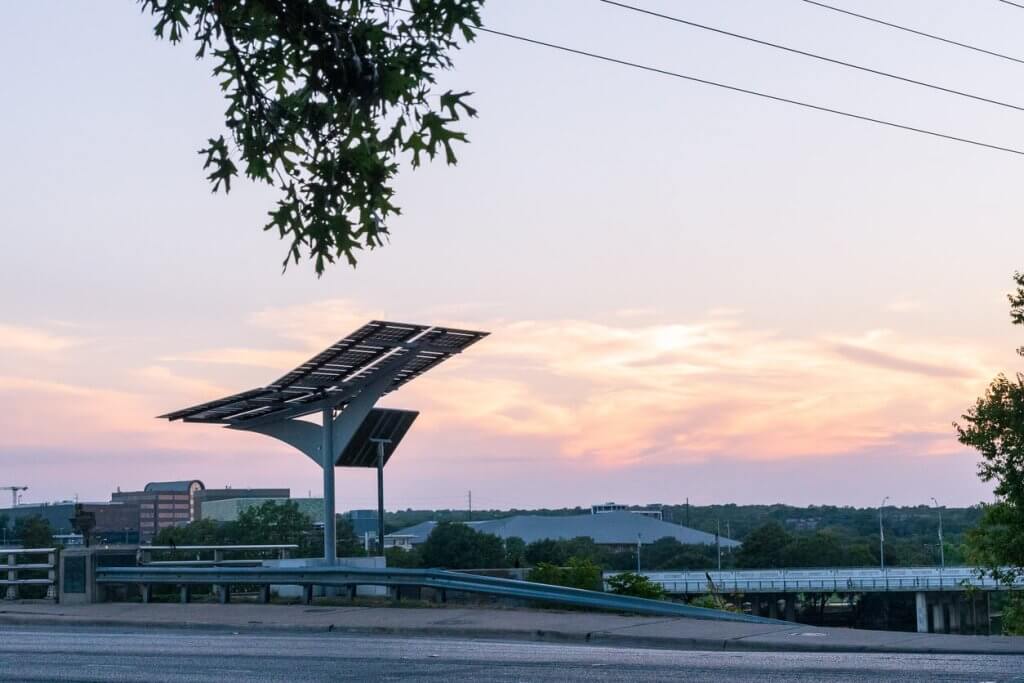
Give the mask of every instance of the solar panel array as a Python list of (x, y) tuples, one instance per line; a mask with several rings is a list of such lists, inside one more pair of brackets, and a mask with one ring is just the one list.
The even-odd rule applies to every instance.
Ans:
[(483, 338), (488, 333), (430, 326), (373, 320), (269, 385), (162, 415), (165, 419), (238, 425), (258, 421), (296, 417), (320, 410), (326, 401), (337, 407), (343, 407), (383, 372), (393, 376), (381, 395), (391, 392)]

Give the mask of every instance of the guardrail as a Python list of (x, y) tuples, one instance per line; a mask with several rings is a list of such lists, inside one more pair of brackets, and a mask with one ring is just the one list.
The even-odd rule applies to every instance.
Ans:
[(270, 585), (303, 585), (306, 602), (311, 600), (313, 586), (354, 588), (361, 585), (426, 587), (439, 590), (443, 601), (446, 591), (458, 591), (578, 607), (649, 615), (755, 623), (786, 623), (744, 614), (688, 606), (675, 603), (537, 583), (432, 569), (371, 569), (344, 567), (266, 568), (243, 568), (101, 567), (96, 569), (96, 580), (99, 585), (132, 584), (141, 586), (144, 601), (151, 599), (151, 588), (155, 585), (172, 585), (181, 587), (181, 600), (188, 601), (190, 585), (218, 585), (221, 602), (230, 601), (230, 585), (257, 585), (261, 587), (261, 600), (268, 601)]
[[(35, 549), (6, 549), (0, 550), (0, 558), (6, 557), (6, 564), (0, 564), (0, 577), (4, 576), (5, 569), (7, 578), (0, 578), (0, 586), (6, 586), (5, 600), (19, 600), (19, 586), (47, 586), (46, 599), (56, 600), (56, 556), (57, 550), (53, 548), (37, 548)], [(19, 557), (25, 555), (43, 555), (47, 555), (47, 563), (18, 563)], [(19, 574), (26, 571), (35, 572), (47, 571), (47, 578), (19, 578)]]
[(804, 569), (668, 572), (644, 572), (645, 576), (662, 587), (667, 593), (688, 595), (710, 593), (709, 575), (716, 592), (741, 594), (758, 593), (845, 592), (907, 592), (930, 591), (964, 591), (967, 587), (987, 591), (1024, 589), (1024, 578), (1020, 578), (1012, 588), (987, 576), (980, 576), (977, 569), (970, 567), (897, 567), (888, 569), (860, 568)]

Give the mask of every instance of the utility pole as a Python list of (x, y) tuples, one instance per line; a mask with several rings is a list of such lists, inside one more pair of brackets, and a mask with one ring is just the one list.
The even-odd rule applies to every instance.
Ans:
[(468, 521), (472, 521), (472, 514), (473, 510), (472, 505), (472, 491), (468, 490), (467, 494), (468, 500)]
[(688, 497), (686, 497), (685, 508), (686, 527), (690, 527), (690, 506)]
[(938, 518), (939, 522), (938, 527), (938, 536), (940, 555), (940, 567), (945, 568), (944, 555), (944, 546), (942, 520), (942, 509), (935, 497), (931, 497), (932, 502), (935, 503), (938, 513)]
[(28, 486), (6, 486), (0, 488), (11, 491), (12, 497), (12, 507), (17, 506), (18, 502), (18, 492), (28, 490)]
[(638, 532), (637, 537), (637, 574), (640, 574), (641, 570), (641, 554), (642, 538), (642, 534)]
[(884, 540), (883, 516), (882, 515), (884, 507), (890, 496), (886, 496), (882, 501), (879, 508), (879, 520), (880, 542), (880, 565), (884, 573), (885, 567)]

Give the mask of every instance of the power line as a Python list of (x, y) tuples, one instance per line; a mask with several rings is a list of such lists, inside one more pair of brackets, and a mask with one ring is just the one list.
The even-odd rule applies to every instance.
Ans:
[(925, 135), (1013, 154), (1024, 156), (1024, 150), (1002, 146), (962, 137), (871, 117), (740, 87), (641, 64), (582, 50), (483, 27), (476, 27), (478, 31), (606, 62), (728, 90), (818, 111)]
[(600, 2), (626, 10), (659, 18), (703, 30), (765, 46), (829, 63), (896, 80), (975, 100), (1024, 112), (1024, 107), (923, 81), (829, 57), (722, 29), (706, 25), (613, 0), (597, 0)]
[(824, 9), (888, 27), (955, 46), (1007, 60), (1024, 64), (1024, 59), (1019, 58), (966, 43), (947, 38), (858, 13), (845, 9), (814, 0), (802, 0), (802, 2)]
[(1024, 9), (1024, 4), (1020, 4), (1016, 2), (1013, 2), (1009, 0), (998, 0), (998, 1), (1011, 6), (1019, 8)]
[[(714, 81), (624, 60), (494, 29), (478, 26), (474, 30), (481, 32), (602, 61), (701, 84), (784, 103), (809, 109), (906, 131), (1002, 152), (1024, 156), (1024, 150), (994, 144), (903, 124), (796, 100)], [(379, 4), (378, 6), (408, 13), (412, 10)]]

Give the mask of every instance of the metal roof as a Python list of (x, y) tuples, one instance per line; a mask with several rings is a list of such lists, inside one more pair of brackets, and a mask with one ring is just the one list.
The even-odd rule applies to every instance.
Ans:
[[(666, 537), (674, 538), (683, 544), (694, 545), (698, 544), (711, 545), (715, 543), (715, 535), (687, 527), (628, 512), (608, 512), (610, 513), (560, 516), (519, 515), (500, 519), (475, 521), (466, 523), (477, 531), (492, 534), (504, 539), (517, 537), (528, 543), (546, 539), (565, 540), (580, 537), (590, 537), (596, 544), (609, 545), (636, 545), (639, 533), (642, 544), (649, 544)], [(416, 538), (415, 543), (423, 543), (438, 523), (428, 521), (394, 532), (400, 535), (410, 535)], [(722, 536), (720, 541), (723, 548), (741, 546), (739, 542)]]
[(205, 488), (202, 482), (198, 480), (185, 480), (181, 481), (159, 482), (149, 482), (144, 488), (144, 492), (181, 492), (185, 493), (189, 492), (193, 484), (198, 483), (201, 489)]
[(393, 376), (382, 394), (388, 393), (485, 337), (488, 333), (424, 325), (379, 321), (371, 321), (269, 385), (162, 415), (164, 419), (235, 425), (252, 425), (260, 422), (301, 416), (315, 412), (328, 405), (341, 409), (382, 372)]
[(339, 457), (336, 466), (347, 467), (376, 467), (378, 455), (378, 440), (384, 440), (384, 462), (385, 466), (419, 413), (415, 411), (374, 408), (360, 426)]

